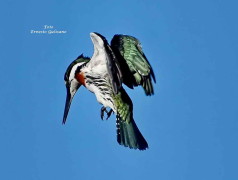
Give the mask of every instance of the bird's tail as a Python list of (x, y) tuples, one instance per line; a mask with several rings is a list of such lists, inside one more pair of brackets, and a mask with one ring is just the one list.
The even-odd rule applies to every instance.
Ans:
[(117, 135), (117, 140), (120, 145), (123, 145), (127, 147), (135, 149), (144, 150), (148, 148), (148, 145), (146, 141), (139, 130), (134, 120), (132, 119), (128, 122), (121, 119), (119, 115), (116, 116)]

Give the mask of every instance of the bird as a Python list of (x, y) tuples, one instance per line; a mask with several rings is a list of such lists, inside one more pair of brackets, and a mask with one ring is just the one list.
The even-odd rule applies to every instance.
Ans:
[(137, 86), (142, 86), (146, 95), (150, 96), (154, 94), (154, 90), (152, 80), (156, 83), (156, 79), (153, 70), (142, 49), (140, 41), (136, 38), (129, 35), (115, 34), (110, 43), (110, 45), (104, 36), (96, 32), (91, 32), (90, 35), (94, 48), (93, 54), (91, 58), (87, 57), (82, 54), (75, 59), (68, 67), (65, 73), (64, 77), (67, 93), (63, 118), (63, 124), (65, 124), (71, 104), (73, 98), (80, 86), (83, 86), (90, 91), (95, 94), (97, 100), (102, 106), (100, 113), (102, 120), (104, 117), (104, 113), (107, 113), (107, 120), (113, 112), (116, 117), (116, 122), (117, 142), (121, 145), (134, 149), (145, 150), (149, 148), (147, 142), (138, 128), (133, 117), (133, 103), (129, 96), (123, 87), (123, 84), (132, 89)]

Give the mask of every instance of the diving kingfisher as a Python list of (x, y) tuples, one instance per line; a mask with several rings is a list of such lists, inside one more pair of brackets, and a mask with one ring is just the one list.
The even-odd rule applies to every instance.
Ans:
[[(146, 95), (149, 96), (154, 94), (152, 78), (155, 84), (156, 82), (155, 76), (151, 66), (142, 50), (139, 40), (132, 36), (126, 35), (114, 35), (110, 46), (105, 37), (98, 33), (94, 32), (89, 34), (94, 46), (94, 52), (91, 59), (82, 55), (75, 59), (68, 67), (64, 76), (67, 92), (64, 114), (63, 119), (63, 124), (65, 124), (72, 100), (75, 94), (81, 85), (85, 87), (95, 95), (98, 102), (104, 106), (101, 109), (101, 119), (105, 118), (103, 113), (107, 112), (107, 120), (113, 111), (116, 116), (117, 140), (120, 145), (135, 149), (144, 150), (148, 148), (148, 144), (138, 128), (133, 118), (133, 103), (123, 87), (122, 83), (132, 89), (136, 86), (142, 86)], [(108, 107), (110, 111), (107, 110)]]

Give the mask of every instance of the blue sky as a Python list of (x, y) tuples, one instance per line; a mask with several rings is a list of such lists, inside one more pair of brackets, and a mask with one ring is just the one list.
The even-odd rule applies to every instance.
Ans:
[[(76, 0), (68, 1), (26, 1), (13, 1), (7, 0), (0, 3), (1, 11), (0, 47), (1, 51), (0, 81), (1, 85), (0, 90), (1, 97), (0, 106), (1, 113), (0, 128), (0, 179), (49, 180), (53, 179), (62, 180), (119, 179), (202, 180), (229, 180), (238, 179), (237, 169), (238, 165), (238, 148), (237, 141), (238, 135), (237, 86), (238, 68), (238, 45), (237, 2), (212, 0), (190, 1), (186, 0), (152, 1), (133, 0), (129, 1), (80, 1)], [(116, 141), (115, 119), (113, 115), (108, 121), (100, 121), (100, 106), (97, 102), (94, 95), (83, 88), (79, 89), (72, 104), (66, 125), (61, 124), (63, 114), (66, 92), (63, 79), (63, 75), (69, 63), (82, 53), (91, 57), (94, 49), (88, 33), (95, 31), (101, 33), (110, 41), (113, 35), (119, 33), (132, 35), (140, 39), (145, 53), (154, 69), (157, 80), (154, 97), (146, 97), (141, 88), (127, 91), (134, 103), (134, 118), (149, 144), (150, 148), (143, 152), (129, 149), (118, 145)], [(31, 34), (30, 30), (43, 30), (43, 25), (50, 25), (59, 30), (66, 30), (67, 34)]]

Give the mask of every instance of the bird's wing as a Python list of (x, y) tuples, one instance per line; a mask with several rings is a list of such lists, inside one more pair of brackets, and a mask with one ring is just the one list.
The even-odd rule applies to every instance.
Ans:
[(128, 87), (132, 88), (135, 86), (141, 85), (144, 89), (146, 95), (150, 95), (154, 94), (154, 92), (151, 78), (156, 82), (155, 76), (152, 68), (145, 55), (142, 50), (141, 44), (140, 44), (139, 40), (134, 37), (126, 35), (115, 35), (112, 40), (111, 42), (111, 46), (118, 59), (123, 77), (123, 83), (127, 85)]
[(106, 47), (107, 55), (108, 57), (106, 58), (107, 62), (107, 66), (108, 72), (113, 89), (114, 94), (117, 94), (122, 85), (122, 75), (118, 61), (109, 44), (106, 44), (105, 49)]

